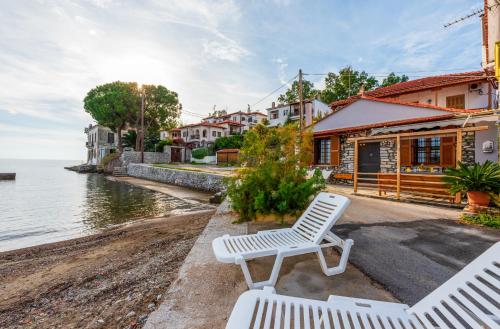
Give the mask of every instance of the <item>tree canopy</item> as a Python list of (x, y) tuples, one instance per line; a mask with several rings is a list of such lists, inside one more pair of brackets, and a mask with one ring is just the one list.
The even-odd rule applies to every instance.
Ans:
[[(168, 130), (176, 125), (182, 108), (179, 102), (177, 93), (172, 91), (161, 85), (144, 85), (141, 91), (136, 82), (125, 82), (118, 81), (98, 86), (89, 91), (84, 100), (84, 109), (95, 119), (98, 124), (108, 127), (118, 133), (118, 147), (121, 152), (123, 146), (121, 135), (121, 131), (127, 126), (135, 128), (140, 132), (141, 124), (141, 92), (144, 93), (144, 125), (146, 138), (154, 139), (161, 129)], [(136, 150), (141, 147), (138, 137), (136, 140)]]
[[(278, 97), (278, 102), (283, 103), (291, 103), (299, 101), (298, 85), (299, 87), (298, 81), (294, 81), (289, 89), (283, 94)], [(303, 80), (303, 99), (310, 99), (315, 98), (319, 91), (314, 88), (314, 84), (307, 80)]]
[(331, 72), (325, 77), (325, 88), (321, 93), (321, 99), (324, 103), (329, 104), (334, 101), (345, 99), (360, 92), (362, 85), (365, 91), (368, 91), (378, 87), (378, 82), (375, 77), (369, 75), (364, 71), (359, 72), (348, 66), (340, 70), (338, 74)]
[(84, 100), (84, 110), (88, 113), (95, 119), (98, 124), (108, 127), (118, 133), (118, 147), (121, 152), (122, 148), (121, 132), (130, 121), (139, 106), (139, 97), (137, 92), (137, 83), (133, 82), (125, 82), (118, 81), (98, 86), (89, 91)]
[(409, 77), (405, 75), (398, 76), (393, 72), (391, 72), (387, 77), (383, 79), (382, 84), (379, 86), (384, 87), (389, 86), (397, 83), (409, 81)]

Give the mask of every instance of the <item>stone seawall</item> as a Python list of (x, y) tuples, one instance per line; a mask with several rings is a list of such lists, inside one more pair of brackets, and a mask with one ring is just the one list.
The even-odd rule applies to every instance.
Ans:
[(134, 177), (146, 179), (160, 182), (175, 185), (211, 192), (219, 192), (225, 190), (226, 187), (223, 181), (224, 176), (208, 173), (188, 171), (186, 170), (179, 170), (167, 168), (154, 167), (150, 165), (142, 164), (129, 164), (127, 167), (128, 175)]

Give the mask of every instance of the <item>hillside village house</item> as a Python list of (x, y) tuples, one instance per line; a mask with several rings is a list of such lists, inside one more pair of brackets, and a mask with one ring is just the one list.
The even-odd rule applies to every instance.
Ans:
[(253, 112), (248, 110), (247, 112), (239, 111), (219, 116), (212, 115), (207, 117), (202, 120), (202, 122), (207, 122), (211, 123), (222, 124), (228, 128), (232, 129), (233, 133), (246, 131), (260, 122), (267, 117), (265, 114), (258, 112)]
[(118, 139), (117, 133), (114, 133), (110, 128), (99, 125), (90, 125), (83, 130), (87, 135), (87, 140), (86, 144), (87, 152), (87, 164), (94, 165), (100, 165), (103, 158), (107, 155), (115, 152), (117, 147), (116, 143)]
[[(271, 108), (265, 109), (268, 113), (267, 117), (269, 122), (269, 127), (283, 126), (285, 122), (289, 119), (293, 121), (296, 121), (300, 119), (300, 103), (298, 102), (286, 104), (280, 104), (276, 105), (273, 101)], [(303, 118), (306, 127), (313, 123), (314, 118), (322, 117), (332, 112), (331, 108), (326, 104), (316, 99), (304, 101), (304, 111)]]
[(496, 85), (482, 72), (468, 72), (466, 73), (429, 77), (397, 84), (361, 94), (331, 104), (333, 113), (319, 121), (313, 126), (314, 138), (314, 165), (330, 169), (333, 173), (330, 177), (334, 182), (352, 184), (356, 192), (360, 188), (376, 188), (379, 193), (396, 192), (397, 199), (404, 192), (426, 196), (450, 198), (440, 176), (446, 167), (455, 167), (458, 160), (466, 163), (483, 162), (488, 159), (496, 161), (498, 157), (497, 151), (498, 131), (496, 126), (497, 116), (488, 110), (497, 107), (497, 100), (493, 91)]

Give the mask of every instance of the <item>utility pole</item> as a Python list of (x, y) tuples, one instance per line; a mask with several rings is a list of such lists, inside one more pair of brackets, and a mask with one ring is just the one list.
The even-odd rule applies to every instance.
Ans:
[(144, 163), (144, 100), (144, 91), (142, 87), (141, 94), (141, 163)]
[(299, 127), (300, 136), (302, 136), (303, 124), (304, 105), (303, 102), (303, 74), (301, 69), (299, 69), (299, 78), (298, 87), (299, 105), (300, 119), (299, 124), (300, 122), (300, 129)]

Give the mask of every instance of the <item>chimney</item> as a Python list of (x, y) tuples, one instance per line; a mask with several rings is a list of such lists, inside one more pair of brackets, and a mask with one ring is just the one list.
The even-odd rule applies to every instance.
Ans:
[(272, 109), (276, 108), (275, 107), (275, 103), (273, 100), (272, 105)]

